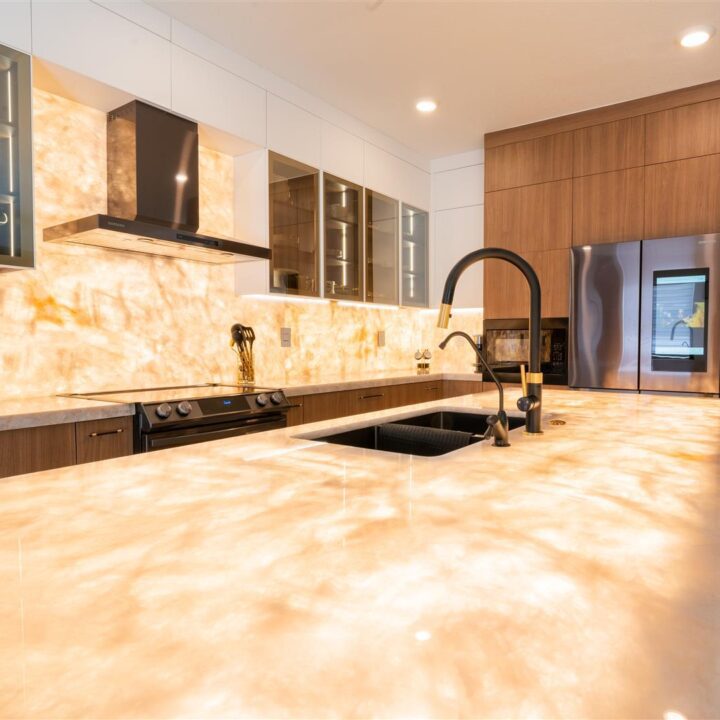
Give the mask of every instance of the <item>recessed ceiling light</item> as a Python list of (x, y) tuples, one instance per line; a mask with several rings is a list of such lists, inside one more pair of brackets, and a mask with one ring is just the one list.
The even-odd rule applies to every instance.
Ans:
[(437, 103), (431, 99), (421, 99), (416, 104), (416, 109), (423, 113), (430, 113), (436, 110), (437, 106)]
[(713, 35), (715, 31), (713, 27), (705, 25), (707, 26), (700, 26), (687, 29), (682, 35), (680, 42), (683, 47), (691, 48), (702, 45), (708, 41)]

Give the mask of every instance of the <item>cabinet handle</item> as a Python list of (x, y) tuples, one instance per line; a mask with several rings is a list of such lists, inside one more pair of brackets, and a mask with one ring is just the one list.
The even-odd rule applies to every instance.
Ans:
[(99, 437), (103, 436), (119, 434), (123, 433), (123, 428), (119, 428), (117, 429), (108, 431), (100, 432), (93, 432), (89, 434), (89, 437)]
[(384, 393), (378, 393), (380, 394), (362, 395), (358, 398), (362, 400), (366, 399), (370, 399), (375, 398), (384, 397)]
[(435, 386), (436, 387), (431, 387), (425, 389), (428, 391), (434, 391), (439, 389), (439, 387)]

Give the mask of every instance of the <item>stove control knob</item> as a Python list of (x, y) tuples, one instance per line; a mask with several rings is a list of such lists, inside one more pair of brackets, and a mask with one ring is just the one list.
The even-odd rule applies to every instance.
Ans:
[(185, 416), (189, 415), (192, 410), (192, 406), (190, 402), (186, 401), (181, 401), (177, 406), (176, 410), (181, 416)]
[(268, 395), (265, 393), (260, 393), (256, 398), (256, 404), (260, 407), (265, 407), (268, 403)]
[(284, 399), (283, 393), (279, 392), (274, 392), (270, 397), (271, 401), (274, 405), (278, 405), (282, 403)]
[(171, 415), (172, 411), (172, 406), (167, 403), (161, 403), (156, 409), (156, 415), (161, 419), (167, 419)]

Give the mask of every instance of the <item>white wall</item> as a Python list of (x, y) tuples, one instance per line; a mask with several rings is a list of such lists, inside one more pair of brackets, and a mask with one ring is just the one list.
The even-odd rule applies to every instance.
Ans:
[[(452, 266), (464, 255), (483, 246), (484, 210), (484, 154), (481, 149), (469, 152), (437, 159), (431, 162), (433, 256), (431, 263), (431, 305), (436, 305), (440, 302), (445, 279)], [(480, 308), (483, 304), (483, 266), (479, 264), (464, 273), (457, 287), (454, 303), (455, 308)]]

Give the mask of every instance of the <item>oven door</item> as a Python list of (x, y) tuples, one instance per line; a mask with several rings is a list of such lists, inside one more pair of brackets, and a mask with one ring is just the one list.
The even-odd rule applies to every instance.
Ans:
[(182, 446), (259, 432), (287, 427), (287, 420), (286, 415), (281, 413), (216, 424), (202, 425), (162, 432), (141, 433), (139, 452), (145, 452)]

